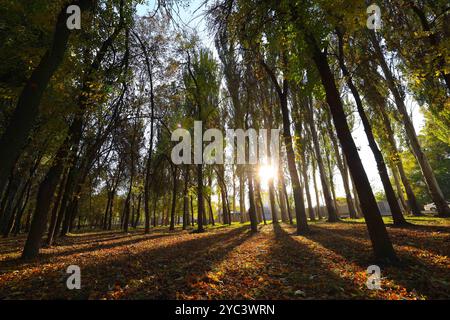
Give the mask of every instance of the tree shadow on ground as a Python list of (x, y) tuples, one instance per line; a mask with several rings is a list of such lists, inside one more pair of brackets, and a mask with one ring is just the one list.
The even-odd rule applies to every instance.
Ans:
[(146, 248), (145, 238), (139, 240), (140, 244), (132, 250), (122, 250), (116, 254), (96, 259), (97, 252), (103, 249), (90, 248), (90, 259), (81, 259), (78, 255), (68, 264), (75, 264), (80, 266), (82, 275), (82, 290), (67, 290), (65, 282), (68, 275), (62, 270), (57, 269), (47, 270), (42, 270), (37, 274), (31, 274), (9, 281), (6, 286), (0, 289), (0, 297), (9, 297), (12, 292), (26, 288), (20, 297), (53, 299), (64, 298), (76, 299), (97, 298), (118, 294), (118, 298), (176, 299), (177, 291), (174, 286), (184, 291), (190, 292), (192, 276), (201, 276), (215, 264), (225, 258), (228, 252), (251, 237), (250, 232), (244, 232), (248, 227), (242, 227), (211, 234), (187, 235), (187, 240), (177, 241), (176, 237), (167, 237), (159, 241), (156, 248), (151, 240)]
[[(75, 233), (61, 237), (56, 237), (52, 247), (72, 245), (80, 245), (85, 243), (89, 243), (102, 242), (112, 240), (143, 234), (143, 230), (132, 230), (127, 234), (121, 233), (117, 230), (99, 230), (101, 231), (90, 232), (86, 234), (79, 233)], [(19, 235), (0, 239), (0, 255), (14, 252), (23, 249), (27, 236), (27, 234), (21, 234)], [(162, 233), (166, 230), (158, 230), (158, 232)], [(151, 230), (152, 233), (156, 232), (156, 230)]]
[(415, 230), (427, 232), (438, 232), (449, 233), (450, 235), (450, 226), (442, 225), (421, 225), (412, 223), (415, 221), (411, 221), (411, 224), (406, 226), (395, 226), (392, 224), (386, 224), (386, 226), (392, 228), (392, 229), (407, 230)]
[[(317, 251), (316, 252), (306, 245), (295, 240), (295, 236), (293, 236), (280, 225), (276, 224), (273, 227), (275, 237), (274, 244), (270, 247), (269, 260), (280, 261), (284, 262), (277, 274), (288, 286), (296, 290), (289, 290), (284, 293), (284, 297), (298, 299), (348, 299), (367, 298), (367, 292), (362, 288), (351, 281), (343, 278), (328, 266)], [(269, 276), (277, 276), (276, 274), (270, 275)]]
[[(33, 265), (38, 265), (47, 263), (51, 263), (53, 259), (60, 257), (91, 252), (97, 250), (108, 249), (136, 244), (140, 242), (169, 236), (173, 236), (176, 234), (166, 233), (161, 233), (155, 234), (149, 233), (151, 234), (138, 234), (122, 236), (115, 238), (108, 238), (104, 240), (99, 240), (92, 243), (81, 241), (81, 243), (73, 242), (68, 244), (68, 248), (61, 245), (57, 247), (47, 248), (42, 248), (38, 258), (28, 261), (21, 260), (20, 256), (10, 259), (0, 261), (0, 274), (4, 273), (4, 270), (9, 270), (13, 269), (18, 271)], [(122, 241), (116, 241), (124, 238), (125, 236), (129, 239)], [(20, 248), (19, 255), (20, 253), (22, 248)], [(109, 241), (115, 241), (113, 242), (107, 242)], [(79, 245), (82, 247), (77, 247)]]
[[(406, 288), (407, 290), (416, 292), (430, 298), (437, 298), (450, 297), (450, 287), (447, 285), (450, 280), (450, 273), (448, 267), (448, 263), (443, 262), (435, 263), (430, 260), (428, 256), (422, 256), (412, 250), (408, 250), (404, 248), (397, 248), (397, 254), (401, 260), (400, 265), (385, 265), (379, 264), (382, 269), (383, 276)], [(305, 237), (344, 257), (349, 261), (358, 265), (364, 270), (371, 264), (377, 264), (372, 255), (371, 245), (367, 236), (363, 238), (364, 230), (357, 231), (348, 229), (332, 228), (326, 225), (311, 227), (315, 232)]]
[[(449, 243), (450, 239), (450, 231), (438, 231), (441, 230), (447, 230), (445, 229), (427, 228), (423, 226), (399, 228), (398, 227), (392, 228), (388, 226), (388, 232), (393, 244), (397, 245), (414, 247), (418, 249), (427, 251), (436, 254), (446, 256), (450, 255), (450, 247)], [(325, 229), (329, 232), (337, 235), (351, 237), (363, 241), (369, 241), (366, 225), (354, 226), (351, 228), (342, 228), (341, 226), (334, 224), (327, 224), (325, 225), (321, 225), (318, 230), (314, 225), (311, 229), (314, 231), (319, 231)], [(431, 232), (440, 232), (439, 238), (435, 235), (431, 237)]]

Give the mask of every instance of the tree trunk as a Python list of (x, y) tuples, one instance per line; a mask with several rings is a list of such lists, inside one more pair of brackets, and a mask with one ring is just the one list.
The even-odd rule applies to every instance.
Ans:
[[(279, 172), (278, 187), (278, 195), (279, 203), (281, 214), (281, 218), (282, 222), (287, 222), (288, 220), (287, 205), (281, 182), (281, 176)], [(281, 170), (281, 169), (282, 168), (278, 169)]]
[[(9, 123), (0, 139), (0, 150), (5, 151), (0, 158), (0, 191), (3, 189), (8, 177), (29, 137), (39, 113), (39, 107), (41, 99), (48, 85), (52, 76), (58, 68), (64, 57), (71, 31), (67, 28), (66, 23), (68, 17), (67, 8), (70, 4), (65, 4), (59, 14), (56, 21), (53, 38), (51, 46), (46, 52), (26, 83), (19, 97), (16, 107)], [(90, 0), (79, 0), (72, 3), (79, 6), (82, 12), (87, 11), (91, 6), (93, 2)]]
[[(270, 77), (278, 95), (280, 107), (282, 115), (283, 129), (283, 135), (288, 165), (288, 169), (291, 180), (294, 199), (296, 216), (297, 234), (303, 234), (309, 231), (304, 204), (303, 191), (300, 182), (295, 162), (295, 154), (293, 149), (291, 132), (290, 131), (290, 120), (287, 97), (288, 99), (288, 80), (284, 77), (282, 84), (282, 89), (278, 82), (277, 77), (269, 67), (263, 62), (261, 63)], [(287, 57), (283, 56), (284, 63), (286, 63)], [(271, 141), (270, 136), (268, 141)], [(279, 150), (274, 151), (278, 152)]]
[(156, 218), (157, 200), (158, 200), (156, 196), (154, 198), (153, 213), (153, 227), (156, 227), (157, 223)]
[(382, 182), (383, 186), (393, 219), (395, 225), (405, 225), (407, 223), (402, 213), (389, 178), (388, 172), (382, 153), (378, 147), (373, 134), (371, 125), (363, 107), (361, 98), (358, 91), (354, 85), (352, 78), (345, 64), (343, 46), (342, 36), (340, 32), (337, 32), (339, 45), (339, 53), (338, 57), (339, 63), (347, 84), (351, 91), (356, 103), (358, 113), (361, 119), (368, 142), (376, 162), (379, 175)]
[(51, 246), (53, 242), (57, 220), (58, 211), (65, 188), (65, 186), (67, 178), (67, 173), (63, 174), (57, 194), (57, 196), (54, 202), (52, 211), (50, 224), (47, 236), (46, 245)]
[(403, 186), (404, 186), (408, 201), (408, 205), (411, 210), (412, 214), (416, 216), (420, 216), (422, 215), (414, 193), (404, 170), (402, 160), (399, 154), (396, 142), (394, 137), (394, 133), (388, 116), (382, 106), (379, 109), (386, 131), (386, 135), (392, 150), (392, 152), (397, 156), (394, 162), (397, 168), (401, 178)]
[(32, 186), (31, 179), (30, 181), (27, 188), (25, 199), (19, 212), (16, 219), (15, 224), (13, 228), (13, 232), (15, 236), (20, 232), (21, 228), (21, 223), (22, 217), (28, 203), (31, 192), (31, 188)]
[(194, 216), (194, 210), (193, 201), (193, 197), (191, 194), (190, 198), (191, 212), (191, 221), (193, 227), (194, 225), (194, 221), (195, 223)]
[(0, 220), (1, 234), (6, 238), (9, 234), (11, 228), (11, 224), (14, 218), (14, 205), (16, 196), (21, 184), (21, 178), (18, 171), (14, 176), (10, 182), (6, 192), (4, 201), (2, 204)]
[(245, 202), (245, 191), (244, 178), (243, 171), (244, 171), (242, 166), (240, 166), (239, 169), (239, 199), (240, 213), (240, 217), (241, 223), (245, 222), (246, 211)]
[(255, 181), (255, 199), (257, 202), (260, 209), (260, 215), (261, 213), (260, 221), (264, 222), (265, 226), (267, 224), (265, 216), (264, 207), (261, 194), (261, 188), (260, 181), (261, 180), (257, 179)]
[(254, 197), (253, 180), (253, 174), (252, 172), (253, 168), (249, 168), (248, 171), (248, 179), (249, 209), (249, 216), (251, 227), (251, 232), (257, 232), (257, 226), (258, 224), (256, 214), (255, 201)]
[(183, 230), (187, 229), (187, 227), (189, 224), (189, 208), (188, 189), (189, 173), (187, 164), (186, 166), (185, 164), (184, 176), (184, 180), (183, 199)]
[(405, 212), (409, 214), (410, 214), (410, 209), (404, 197), (402, 188), (401, 187), (400, 178), (396, 167), (392, 161), (390, 161), (390, 167), (392, 174), (397, 191), (397, 195), (400, 201), (404, 211)]
[(314, 156), (312, 156), (311, 159), (312, 163), (312, 167), (313, 171), (312, 173), (314, 188), (316, 202), (316, 206), (317, 216), (319, 220), (323, 217), (321, 217), (320, 206), (320, 201), (319, 190), (316, 175), (316, 163), (314, 159)]
[(39, 187), (35, 211), (28, 236), (22, 253), (22, 259), (32, 259), (37, 256), (41, 247), (42, 237), (46, 227), (49, 208), (51, 204), (54, 191), (54, 187), (61, 175), (62, 167), (49, 171)]
[(321, 182), (325, 203), (328, 213), (328, 222), (335, 222), (339, 221), (337, 214), (332, 202), (332, 198), (329, 186), (328, 179), (326, 175), (322, 157), (320, 150), (320, 146), (315, 125), (314, 115), (312, 107), (312, 103), (309, 97), (306, 102), (307, 113), (307, 117), (311, 135), (313, 149), (314, 147), (316, 161), (319, 169), (319, 174)]
[(308, 207), (308, 211), (311, 222), (315, 220), (314, 208), (313, 210), (311, 195), (310, 192), (309, 179), (307, 171), (307, 159), (306, 157), (304, 145), (302, 145), (301, 148), (301, 162), (300, 164), (301, 168), (301, 172), (303, 176), (303, 178)]
[(326, 93), (326, 99), (331, 111), (338, 138), (340, 142), (356, 187), (360, 200), (375, 256), (379, 259), (392, 261), (397, 259), (395, 252), (385, 227), (369, 182), (350, 131), (339, 93), (336, 87), (334, 77), (331, 71), (325, 54), (321, 52), (314, 37), (307, 32), (306, 37), (307, 43), (312, 55), (313, 60), (319, 72), (320, 77)]
[(350, 189), (349, 180), (347, 170), (345, 167), (339, 151), (338, 143), (334, 132), (332, 130), (331, 118), (327, 117), (327, 127), (328, 131), (334, 151), (337, 165), (341, 175), (346, 196), (347, 205), (349, 212), (349, 216), (351, 219), (355, 219), (357, 215), (356, 216), (356, 211), (354, 205)]
[(198, 201), (197, 206), (198, 210), (197, 217), (198, 232), (202, 232), (204, 231), (203, 220), (204, 213), (203, 184), (203, 165), (198, 163), (197, 168), (197, 191)]
[(421, 147), (412, 122), (409, 116), (402, 96), (391, 72), (386, 62), (378, 41), (374, 33), (370, 32), (370, 38), (377, 57), (386, 79), (388, 86), (394, 97), (397, 108), (401, 115), (401, 118), (412, 149), (421, 169), (432, 199), (435, 204), (440, 216), (446, 216), (450, 215), (450, 209), (445, 199), (428, 160)]
[(176, 165), (173, 165), (172, 172), (173, 179), (172, 198), (172, 203), (170, 221), (170, 225), (169, 230), (175, 230), (175, 219), (176, 205), (177, 185), (177, 169)]

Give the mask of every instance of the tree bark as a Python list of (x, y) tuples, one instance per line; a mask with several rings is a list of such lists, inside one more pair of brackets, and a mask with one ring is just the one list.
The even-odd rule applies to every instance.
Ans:
[(379, 175), (382, 182), (383, 186), (393, 219), (395, 225), (405, 225), (407, 223), (402, 213), (389, 178), (388, 172), (382, 153), (378, 147), (372, 131), (371, 125), (363, 107), (361, 98), (358, 91), (354, 85), (352, 78), (345, 64), (344, 57), (342, 34), (339, 31), (337, 32), (338, 38), (339, 53), (338, 58), (340, 67), (346, 80), (347, 85), (352, 93), (356, 103), (358, 113), (361, 119), (368, 142), (376, 162)]
[(295, 162), (295, 154), (293, 149), (291, 132), (290, 131), (290, 120), (287, 97), (288, 93), (288, 82), (286, 78), (283, 79), (282, 88), (281, 88), (275, 75), (268, 65), (261, 61), (264, 68), (270, 77), (278, 95), (280, 107), (282, 115), (283, 129), (283, 135), (287, 158), (288, 165), (288, 169), (291, 180), (294, 198), (296, 216), (297, 234), (303, 234), (309, 231), (304, 203), (303, 192), (300, 182)]
[(172, 198), (172, 203), (170, 221), (170, 225), (169, 230), (175, 230), (175, 219), (176, 205), (177, 185), (177, 169), (176, 165), (173, 165), (172, 172), (173, 179)]
[(374, 33), (370, 32), (370, 39), (375, 50), (378, 61), (385, 76), (387, 84), (394, 97), (397, 108), (401, 115), (401, 119), (404, 125), (405, 129), (407, 135), (414, 154), (418, 162), (420, 167), (432, 199), (435, 204), (440, 216), (446, 216), (450, 215), (450, 209), (445, 199), (427, 158), (422, 149), (420, 144), (412, 122), (409, 116), (402, 96), (391, 72), (389, 68), (382, 52), (378, 41)]
[(64, 192), (65, 186), (67, 179), (67, 172), (66, 172), (61, 179), (59, 189), (57, 193), (57, 196), (54, 202), (52, 211), (50, 224), (47, 236), (46, 244), (50, 247), (53, 243), (57, 220), (57, 216), (60, 203)]
[(255, 200), (254, 196), (253, 181), (253, 175), (252, 168), (249, 168), (248, 173), (248, 182), (249, 202), (249, 216), (251, 227), (251, 232), (257, 232), (257, 226), (258, 224), (256, 214)]
[(414, 193), (404, 170), (403, 164), (397, 146), (394, 136), (394, 134), (389, 118), (384, 109), (381, 107), (379, 108), (386, 132), (386, 135), (393, 152), (398, 158), (394, 162), (397, 168), (401, 178), (403, 186), (404, 186), (408, 201), (408, 205), (411, 210), (412, 214), (416, 216), (420, 216), (422, 215)]
[(384, 224), (369, 182), (350, 131), (346, 118), (339, 92), (336, 87), (334, 77), (330, 69), (326, 56), (319, 48), (314, 36), (308, 32), (305, 32), (306, 40), (312, 58), (316, 66), (326, 93), (326, 99), (331, 111), (338, 138), (341, 144), (349, 168), (354, 180), (360, 200), (372, 245), (376, 258), (383, 260), (396, 261), (397, 257), (390, 240)]
[(337, 165), (341, 175), (346, 196), (346, 200), (349, 213), (349, 217), (352, 219), (356, 219), (357, 216), (352, 197), (350, 189), (348, 174), (347, 170), (345, 167), (339, 151), (339, 148), (336, 136), (332, 129), (331, 119), (327, 116), (327, 127), (328, 131), (334, 151)]
[(3, 189), (8, 177), (29, 137), (39, 113), (39, 108), (40, 102), (51, 78), (63, 60), (67, 48), (70, 32), (66, 25), (68, 15), (66, 12), (68, 6), (72, 4), (78, 5), (82, 12), (89, 10), (92, 5), (92, 0), (76, 0), (71, 3), (64, 5), (57, 18), (54, 31), (53, 40), (51, 46), (44, 55), (26, 83), (19, 97), (17, 105), (9, 123), (0, 139), (0, 150), (7, 151), (2, 153), (0, 160), (0, 190), (4, 190)]
[(337, 214), (332, 202), (332, 198), (329, 186), (328, 179), (326, 175), (325, 168), (323, 162), (322, 156), (320, 150), (320, 146), (314, 120), (314, 115), (310, 98), (308, 98), (306, 102), (307, 116), (310, 131), (312, 140), (312, 145), (314, 149), (316, 161), (319, 170), (319, 174), (321, 182), (325, 203), (328, 213), (328, 222), (335, 222), (339, 221)]

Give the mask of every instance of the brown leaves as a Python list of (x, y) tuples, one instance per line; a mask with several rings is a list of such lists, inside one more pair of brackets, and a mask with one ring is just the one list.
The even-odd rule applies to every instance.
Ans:
[[(264, 226), (258, 234), (249, 234), (247, 226), (214, 229), (202, 234), (193, 234), (179, 230), (172, 233), (159, 229), (148, 235), (137, 232), (127, 235), (119, 233), (95, 233), (66, 238), (56, 247), (44, 249), (39, 261), (27, 264), (13, 258), (20, 255), (18, 240), (8, 243), (0, 243), (0, 298), (67, 299), (272, 299), (357, 299), (365, 298), (396, 299), (450, 298), (450, 263), (448, 257), (448, 243), (450, 231), (447, 225), (432, 226), (429, 222), (426, 226), (404, 229), (390, 227), (389, 232), (403, 265), (397, 266), (382, 266), (382, 290), (368, 290), (365, 284), (367, 279), (366, 269), (373, 262), (371, 247), (363, 224), (338, 223), (334, 224), (320, 223), (311, 225), (312, 233), (306, 236), (293, 236), (294, 227), (287, 225), (278, 227)], [(82, 290), (69, 290), (65, 287), (66, 269), (69, 264), (78, 264), (81, 268)]]

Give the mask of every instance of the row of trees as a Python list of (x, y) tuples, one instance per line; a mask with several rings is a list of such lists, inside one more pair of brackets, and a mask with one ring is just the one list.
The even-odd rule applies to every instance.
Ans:
[[(252, 231), (257, 232), (257, 223), (266, 222), (263, 209), (266, 198), (275, 224), (280, 220), (296, 224), (298, 235), (308, 232), (308, 221), (323, 218), (317, 204), (324, 203), (329, 223), (339, 221), (336, 171), (344, 189), (346, 202), (351, 217), (364, 216), (377, 259), (397, 260), (351, 132), (356, 122), (361, 122), (374, 157), (395, 225), (405, 225), (404, 213), (420, 215), (419, 203), (425, 189), (442, 216), (450, 213), (444, 197), (448, 196), (447, 171), (430, 148), (444, 152), (443, 160), (448, 162), (449, 124), (448, 39), (445, 26), (448, 15), (445, 1), (382, 1), (383, 28), (377, 33), (366, 28), (366, 6), (360, 1), (274, 1), (224, 0), (208, 3), (207, 15), (218, 58), (193, 34), (174, 23), (172, 2), (158, 2), (155, 10), (143, 18), (136, 15), (136, 0), (80, 0), (69, 3), (62, 1), (42, 1), (29, 11), (25, 1), (5, 2), (9, 12), (1, 35), (4, 45), (0, 54), (4, 62), (1, 72), (0, 159), (0, 227), (4, 236), (24, 231), (28, 234), (22, 257), (34, 258), (45, 240), (51, 246), (56, 237), (63, 236), (78, 226), (100, 227), (107, 230), (120, 226), (125, 232), (142, 224), (146, 233), (159, 224), (186, 228), (196, 223), (196, 231), (203, 232), (206, 224), (231, 223), (233, 212), (240, 211), (240, 221), (250, 221)], [(203, 128), (283, 129), (282, 145), (275, 178), (268, 180), (267, 192), (262, 188), (258, 165), (174, 165), (170, 158), (172, 148), (171, 131), (180, 127), (193, 131), (194, 121), (202, 121)], [(426, 116), (425, 137), (418, 137), (407, 109), (407, 98), (420, 103)], [(82, 30), (70, 31), (65, 27), (66, 9), (69, 4), (78, 4), (82, 11)], [(41, 17), (50, 15), (56, 18), (43, 21)]]

